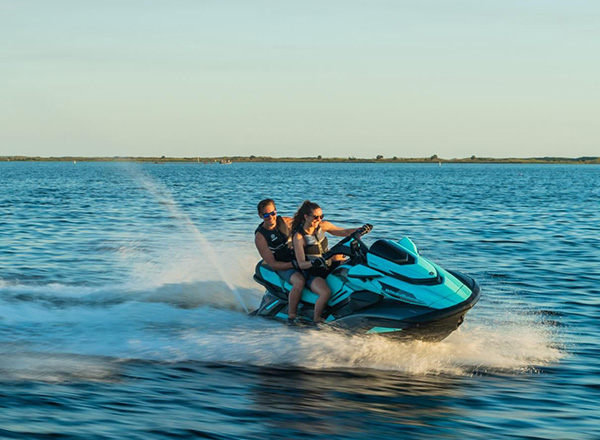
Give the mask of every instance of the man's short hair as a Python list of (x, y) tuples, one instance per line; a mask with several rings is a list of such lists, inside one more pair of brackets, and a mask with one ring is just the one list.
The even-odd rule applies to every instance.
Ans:
[(268, 198), (263, 200), (262, 200), (259, 202), (257, 207), (259, 215), (260, 214), (262, 214), (262, 209), (267, 206), (271, 204), (275, 207), (275, 203), (273, 199)]

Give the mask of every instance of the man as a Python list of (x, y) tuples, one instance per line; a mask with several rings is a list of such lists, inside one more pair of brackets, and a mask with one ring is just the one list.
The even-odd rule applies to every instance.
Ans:
[(263, 220), (255, 232), (255, 245), (264, 262), (275, 271), (286, 281), (292, 285), (288, 298), (288, 324), (294, 324), (297, 314), (297, 309), (305, 283), (305, 279), (299, 269), (306, 269), (312, 266), (311, 262), (305, 261), (299, 264), (295, 260), (294, 254), (291, 248), (291, 228), (292, 218), (278, 216), (273, 199), (264, 199), (258, 203), (258, 215)]

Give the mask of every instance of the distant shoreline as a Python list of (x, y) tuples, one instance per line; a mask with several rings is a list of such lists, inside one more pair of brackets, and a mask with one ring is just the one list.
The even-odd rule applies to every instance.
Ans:
[(435, 163), (458, 163), (471, 164), (475, 163), (504, 164), (600, 164), (600, 157), (581, 157), (575, 158), (553, 157), (516, 158), (500, 158), (478, 157), (445, 159), (434, 156), (427, 158), (402, 158), (396, 157), (388, 158), (380, 156), (376, 158), (360, 158), (350, 157), (346, 158), (306, 157), (286, 157), (280, 158), (260, 156), (186, 157), (140, 157), (128, 156), (106, 157), (77, 157), (73, 156), (51, 157), (29, 156), (0, 156), (0, 162), (15, 161), (21, 162), (25, 161), (36, 162), (60, 161), (101, 162), (138, 162), (161, 163), (188, 163), (217, 164), (222, 163), (226, 164), (235, 162), (252, 163), (278, 162), (285, 163)]

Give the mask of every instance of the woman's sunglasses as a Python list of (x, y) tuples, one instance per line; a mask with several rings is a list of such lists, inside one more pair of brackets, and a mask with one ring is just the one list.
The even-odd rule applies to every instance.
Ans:
[(267, 213), (262, 214), (262, 216), (265, 220), (266, 219), (272, 216), (276, 216), (277, 215), (277, 211), (274, 210), (274, 211)]
[(321, 220), (325, 217), (324, 216), (323, 214), (319, 215), (311, 215), (313, 214), (309, 215), (312, 217), (316, 220)]

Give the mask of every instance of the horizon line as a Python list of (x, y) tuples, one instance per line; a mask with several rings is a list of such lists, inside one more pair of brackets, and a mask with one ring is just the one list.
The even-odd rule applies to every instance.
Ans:
[(465, 162), (469, 163), (486, 162), (575, 162), (600, 163), (600, 157), (596, 156), (565, 157), (561, 156), (513, 157), (478, 157), (474, 155), (463, 158), (443, 158), (436, 155), (428, 157), (386, 157), (379, 155), (373, 158), (343, 157), (304, 156), (300, 157), (290, 156), (280, 157), (251, 155), (247, 156), (236, 155), (207, 157), (199, 156), (133, 156), (129, 155), (121, 156), (76, 156), (70, 155), (56, 156), (0, 155), (1, 161), (40, 161), (44, 160), (55, 161), (68, 161), (72, 160), (91, 161), (120, 161), (124, 160), (143, 161), (165, 161), (174, 162), (178, 161), (185, 162), (195, 161), (202, 162), (216, 162), (226, 160), (232, 160), (246, 162), (364, 162), (424, 162), (428, 163), (443, 162)]

